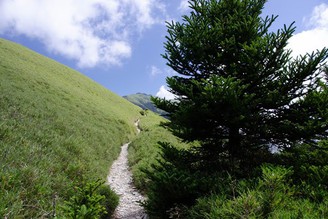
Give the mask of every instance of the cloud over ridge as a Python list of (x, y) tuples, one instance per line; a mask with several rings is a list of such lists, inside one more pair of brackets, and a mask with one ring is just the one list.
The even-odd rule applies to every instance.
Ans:
[(99, 64), (112, 65), (119, 65), (125, 59), (132, 55), (131, 40), (132, 36), (139, 35), (145, 29), (149, 28), (163, 19), (165, 14), (165, 7), (161, 2), (153, 0), (87, 0), (83, 1), (75, 0), (31, 0), (27, 1), (21, 0), (2, 0), (0, 3), (0, 34), (5, 33), (9, 33), (13, 35), (23, 35), (28, 37), (37, 39), (42, 42), (50, 52), (65, 56), (76, 61), (79, 67), (93, 67)]
[(168, 100), (172, 100), (176, 98), (176, 96), (169, 91), (164, 85), (162, 85), (159, 90), (156, 94), (156, 97), (164, 98)]
[(310, 53), (318, 49), (321, 49), (328, 46), (328, 4), (323, 3), (318, 5), (314, 8), (310, 17), (305, 19), (305, 21), (309, 29), (296, 34), (289, 40), (288, 48), (293, 49), (293, 55), (303, 55), (306, 53)]

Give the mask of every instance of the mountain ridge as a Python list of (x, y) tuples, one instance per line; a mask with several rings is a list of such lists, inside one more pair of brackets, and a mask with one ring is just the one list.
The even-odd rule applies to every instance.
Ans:
[(150, 110), (160, 115), (165, 117), (166, 113), (166, 112), (156, 107), (151, 100), (152, 95), (143, 93), (141, 92), (137, 92), (139, 93), (127, 95), (123, 96), (123, 97), (132, 103), (140, 107), (144, 110)]

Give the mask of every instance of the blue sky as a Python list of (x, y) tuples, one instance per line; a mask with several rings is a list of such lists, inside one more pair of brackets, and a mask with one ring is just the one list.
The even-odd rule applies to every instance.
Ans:
[[(166, 64), (161, 55), (164, 51), (163, 45), (166, 33), (165, 21), (178, 20), (182, 17), (180, 16), (189, 12), (187, 0), (177, 0), (171, 1), (161, 0), (50, 0), (0, 0), (0, 37), (17, 42), (29, 48), (79, 71), (119, 95), (126, 95), (139, 92), (168, 97), (165, 88), (165, 77), (175, 74)], [(280, 15), (272, 29), (280, 28), (284, 25), (295, 21), (297, 26), (296, 33), (290, 41), (289, 46), (293, 50), (295, 55), (313, 51), (328, 45), (328, 0), (269, 0), (263, 12), (264, 15)]]

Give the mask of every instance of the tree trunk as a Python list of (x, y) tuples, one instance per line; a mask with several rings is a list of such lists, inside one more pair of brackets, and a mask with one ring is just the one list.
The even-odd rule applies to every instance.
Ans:
[(237, 165), (237, 163), (240, 157), (239, 156), (241, 148), (240, 147), (240, 139), (239, 128), (237, 127), (230, 127), (229, 132), (229, 144), (228, 142), (229, 149), (230, 159), (232, 171), (234, 171), (235, 167), (239, 167)]

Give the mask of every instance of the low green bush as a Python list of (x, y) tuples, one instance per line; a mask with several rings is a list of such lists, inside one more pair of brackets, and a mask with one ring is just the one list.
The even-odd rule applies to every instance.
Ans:
[(109, 185), (104, 184), (99, 187), (98, 192), (101, 195), (105, 197), (102, 201), (101, 204), (101, 205), (105, 207), (106, 211), (106, 213), (103, 213), (101, 216), (102, 219), (108, 219), (114, 212), (119, 203), (119, 198), (117, 194), (113, 191), (110, 189)]
[(238, 182), (237, 189), (238, 191), (235, 196), (231, 196), (220, 193), (202, 197), (197, 200), (194, 206), (187, 210), (186, 218), (196, 219), (237, 218), (291, 218), (323, 218), (327, 217), (328, 206), (326, 200), (321, 203), (316, 203), (308, 199), (299, 198), (297, 195), (298, 188), (292, 184), (292, 178), (293, 170), (278, 166), (262, 166), (262, 175), (253, 186), (249, 186), (254, 183), (247, 180), (242, 180)]
[(310, 199), (315, 202), (320, 203), (324, 201), (328, 196), (328, 140), (319, 142), (319, 147), (314, 147), (310, 145), (306, 144), (299, 145), (293, 148), (282, 153), (280, 158), (282, 163), (293, 168), (294, 171), (292, 177), (293, 182), (298, 185), (298, 190), (297, 195), (301, 198), (306, 199)]
[(71, 218), (74, 219), (88, 219), (109, 218), (114, 211), (118, 204), (118, 196), (112, 191), (110, 189), (108, 185), (104, 185), (101, 179), (93, 182), (89, 182), (85, 184), (80, 187), (75, 187), (75, 195), (72, 196), (69, 201), (65, 201), (65, 203), (62, 207), (64, 215), (59, 217)]
[(186, 156), (187, 151), (183, 149), (178, 149), (167, 143), (160, 143), (161, 149), (161, 157), (157, 160), (156, 164), (153, 164), (151, 170), (143, 170), (147, 177), (148, 181), (148, 185), (147, 192), (148, 198), (144, 205), (149, 214), (154, 217), (163, 218), (169, 218), (175, 215), (181, 217), (185, 208), (192, 206), (197, 198), (218, 190), (225, 190), (227, 194), (231, 194), (233, 188), (226, 187), (226, 181), (231, 180), (229, 177), (221, 177), (225, 174), (214, 174), (198, 170), (198, 166), (196, 165), (188, 159), (191, 156)]

